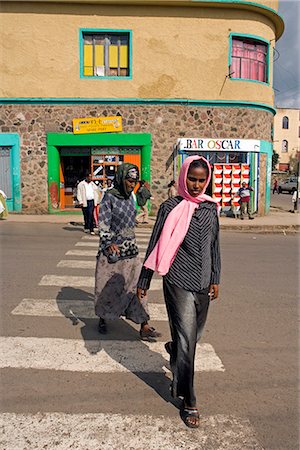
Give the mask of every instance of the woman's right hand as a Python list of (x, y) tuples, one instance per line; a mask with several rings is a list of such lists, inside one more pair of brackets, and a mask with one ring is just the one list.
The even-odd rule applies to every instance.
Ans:
[(118, 246), (115, 244), (111, 244), (108, 248), (109, 255), (110, 254), (114, 254), (114, 253), (118, 255), (118, 256), (120, 255), (120, 251)]
[(137, 288), (137, 296), (140, 301), (147, 295), (147, 289)]

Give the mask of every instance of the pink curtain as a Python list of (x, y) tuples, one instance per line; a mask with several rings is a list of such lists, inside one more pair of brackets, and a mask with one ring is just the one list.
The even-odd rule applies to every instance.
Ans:
[(267, 73), (266, 69), (267, 61), (267, 45), (259, 43), (244, 41), (237, 39), (233, 39), (232, 44), (232, 49), (231, 72), (233, 78), (238, 78), (254, 80), (266, 82), (267, 80)]

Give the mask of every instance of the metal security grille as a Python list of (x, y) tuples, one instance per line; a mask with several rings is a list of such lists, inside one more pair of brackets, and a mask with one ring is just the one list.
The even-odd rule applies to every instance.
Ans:
[(13, 195), (12, 194), (12, 188), (11, 175), (10, 177), (11, 171), (11, 166), (10, 157), (11, 149), (10, 147), (6, 147), (0, 146), (0, 189), (4, 191), (8, 198), (9, 199), (11, 199)]

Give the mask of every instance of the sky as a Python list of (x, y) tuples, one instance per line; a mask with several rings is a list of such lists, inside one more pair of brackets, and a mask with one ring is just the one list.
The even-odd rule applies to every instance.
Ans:
[(277, 107), (296, 108), (300, 108), (300, 21), (300, 0), (279, 0), (279, 14), (283, 17), (285, 24), (285, 30), (282, 36), (276, 43), (274, 59), (274, 79), (275, 101)]

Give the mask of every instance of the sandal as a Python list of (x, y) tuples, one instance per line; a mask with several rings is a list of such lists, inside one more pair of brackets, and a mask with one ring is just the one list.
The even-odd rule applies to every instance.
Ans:
[(197, 408), (193, 408), (183, 407), (180, 413), (181, 418), (187, 427), (192, 428), (199, 428), (199, 418), (200, 420), (199, 412)]
[(142, 340), (150, 340), (148, 341), (154, 340), (157, 338), (162, 336), (163, 335), (154, 329), (156, 328), (150, 327), (146, 330), (141, 329), (140, 332), (140, 336)]
[(100, 318), (99, 321), (98, 328), (98, 332), (101, 334), (106, 334), (107, 332), (107, 326), (104, 319)]

